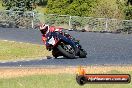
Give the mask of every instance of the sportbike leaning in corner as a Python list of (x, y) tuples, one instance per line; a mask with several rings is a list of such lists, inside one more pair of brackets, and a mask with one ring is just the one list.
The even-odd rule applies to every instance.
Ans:
[(72, 59), (76, 58), (78, 56), (81, 58), (86, 58), (87, 53), (84, 49), (83, 50), (81, 45), (80, 45), (78, 40), (74, 40), (76, 39), (72, 37), (72, 36), (65, 32), (63, 32), (62, 28), (58, 28), (53, 26), (50, 26), (45, 24), (41, 24), (40, 26), (39, 24), (39, 29), (42, 34), (42, 39), (45, 45), (46, 45), (46, 49), (50, 51), (52, 51), (52, 55), (56, 58), (60, 56), (64, 56), (64, 57)]

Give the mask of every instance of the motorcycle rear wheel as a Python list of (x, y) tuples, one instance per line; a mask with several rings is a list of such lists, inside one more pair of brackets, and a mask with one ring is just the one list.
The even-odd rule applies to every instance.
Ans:
[(85, 51), (86, 50), (80, 49), (79, 53), (79, 57), (82, 58), (86, 58), (87, 52)]

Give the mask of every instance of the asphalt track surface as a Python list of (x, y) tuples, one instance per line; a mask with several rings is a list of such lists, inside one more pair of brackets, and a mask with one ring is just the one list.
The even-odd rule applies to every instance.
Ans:
[[(132, 35), (126, 34), (117, 34), (103, 33), (99, 33), (81, 32), (76, 32), (70, 31), (72, 32), (67, 32), (76, 38), (80, 40), (80, 42), (83, 47), (87, 52), (88, 53), (87, 58), (81, 58), (73, 59), (63, 58), (55, 59), (52, 57), (48, 59), (43, 58), (39, 58), (39, 60), (24, 61), (10, 62), (0, 62), (0, 67), (15, 67), (19, 66), (28, 67), (26, 66), (32, 67), (39, 66), (37, 67), (48, 66), (77, 66), (81, 65), (85, 66), (90, 65), (131, 65), (132, 63)], [(43, 44), (41, 40), (41, 35), (39, 31), (38, 30), (28, 29), (16, 29), (4, 28), (6, 29), (0, 28), (0, 39), (11, 40), (15, 41), (32, 43), (37, 44)]]

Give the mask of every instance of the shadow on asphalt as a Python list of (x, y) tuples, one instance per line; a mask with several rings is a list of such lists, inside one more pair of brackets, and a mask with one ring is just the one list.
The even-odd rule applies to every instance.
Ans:
[[(56, 58), (49, 56), (48, 55), (47, 59), (71, 59), (66, 57), (61, 56), (57, 58)], [(80, 59), (84, 59), (82, 58), (77, 57), (71, 60)]]

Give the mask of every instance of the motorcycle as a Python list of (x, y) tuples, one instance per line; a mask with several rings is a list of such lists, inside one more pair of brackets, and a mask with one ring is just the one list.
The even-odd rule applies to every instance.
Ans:
[(64, 56), (64, 57), (72, 59), (76, 58), (76, 56), (79, 56), (81, 58), (86, 58), (87, 54), (87, 52), (83, 49), (82, 48), (82, 47), (79, 42), (79, 40), (75, 40), (75, 38), (72, 38), (68, 33), (62, 32), (52, 32), (49, 39), (49, 42), (48, 42), (50, 45), (49, 51), (53, 50), (52, 51), (52, 55), (56, 58), (60, 56)]

